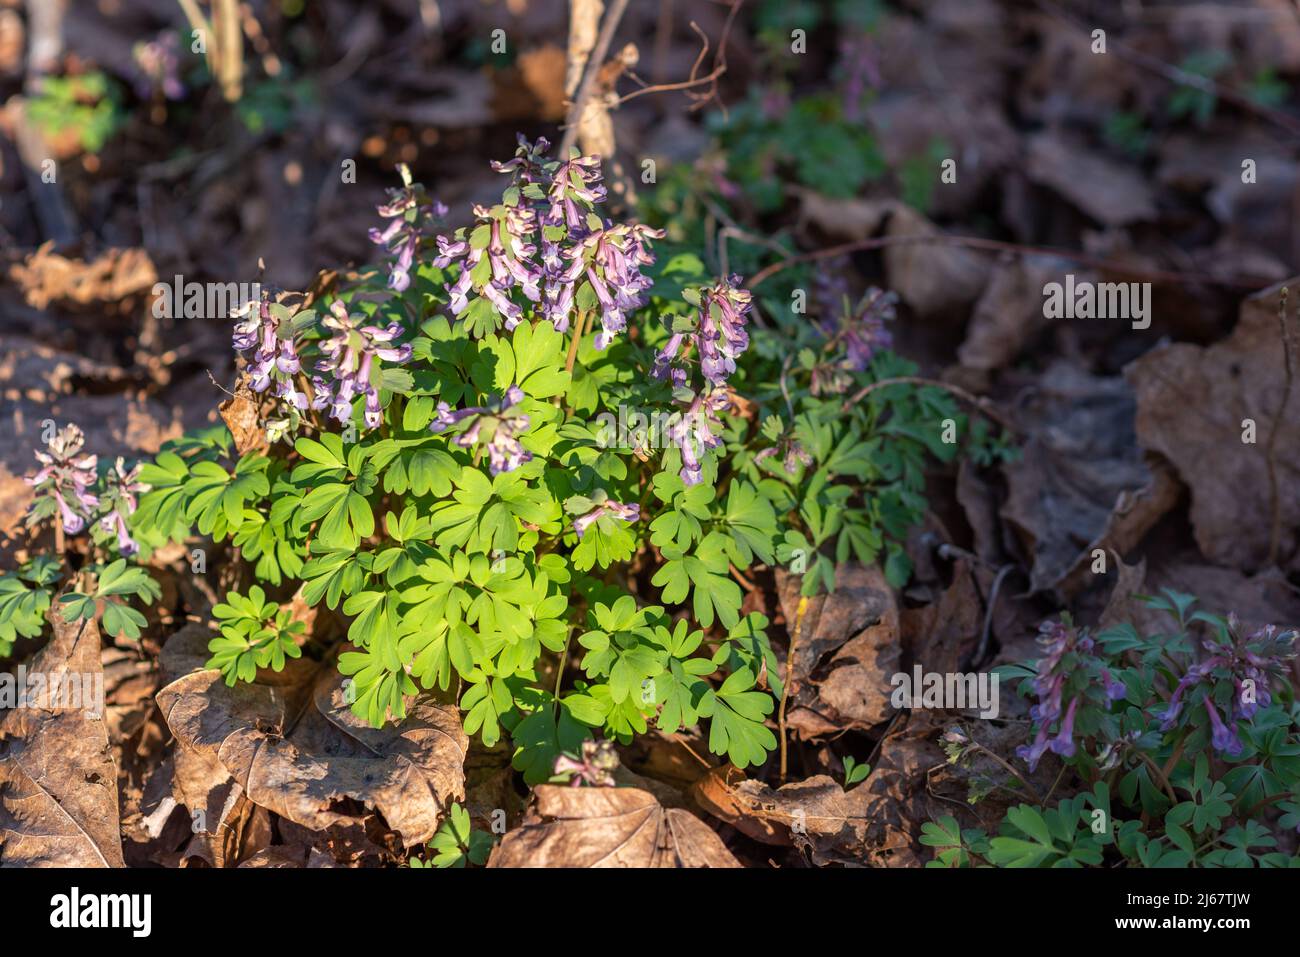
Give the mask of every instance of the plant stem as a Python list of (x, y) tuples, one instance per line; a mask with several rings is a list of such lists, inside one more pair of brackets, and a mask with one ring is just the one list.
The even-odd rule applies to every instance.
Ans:
[(801, 595), (797, 609), (794, 630), (788, 651), (786, 673), (779, 707), (778, 720), (780, 743), (780, 779), (784, 783), (787, 776), (787, 755), (786, 710), (787, 702), (793, 677), (794, 660), (801, 632), (802, 622), (808, 606), (808, 597)]
[(572, 338), (566, 359), (565, 371), (571, 374), (576, 361), (576, 357), (590, 312), (579, 311), (574, 326)]
[(1175, 806), (1179, 803), (1171, 784), (1162, 770), (1147, 754), (1141, 751), (1136, 752), (1147, 765), (1165, 791), (1171, 802)]

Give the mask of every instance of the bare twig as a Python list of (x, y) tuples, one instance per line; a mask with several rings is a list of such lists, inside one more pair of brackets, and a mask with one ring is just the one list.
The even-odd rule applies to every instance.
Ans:
[(1015, 426), (993, 407), (987, 397), (979, 397), (957, 386), (937, 380), (916, 376), (897, 376), (879, 380), (865, 386), (843, 403), (842, 409), (846, 411), (857, 405), (869, 394), (879, 389), (894, 385), (907, 384), (940, 388), (964, 401), (1011, 433), (1017, 433)]
[(693, 64), (687, 80), (679, 82), (647, 85), (620, 98), (616, 104), (621, 105), (642, 95), (653, 93), (690, 90), (707, 84), (709, 88), (701, 94), (690, 93), (686, 94), (693, 100), (690, 111), (698, 111), (717, 97), (717, 81), (728, 71), (726, 55), (729, 38), (737, 16), (745, 0), (732, 0), (721, 33), (710, 71), (706, 76), (699, 76), (699, 71), (710, 47), (708, 37), (694, 20), (688, 25), (701, 37), (702, 47)]
[[(1239, 108), (1262, 118), (1285, 130), (1293, 136), (1300, 137), (1300, 120), (1289, 114), (1256, 101), (1246, 94), (1218, 83), (1207, 77), (1189, 72), (1113, 39), (1108, 39), (1107, 47), (1122, 58), (1177, 85), (1189, 87), (1230, 103)], [(1091, 29), (1047, 0), (1037, 0), (1037, 6), (1049, 15), (1080, 30), (1084, 35), (1090, 35)]]
[(783, 685), (778, 714), (778, 722), (780, 742), (780, 779), (784, 784), (787, 774), (787, 753), (786, 708), (793, 677), (794, 662), (804, 617), (809, 601), (807, 597), (801, 595), (797, 608), (795, 622), (790, 645), (787, 654), (786, 676)]
[(1283, 287), (1281, 291), (1278, 314), (1279, 329), (1283, 350), (1285, 381), (1282, 399), (1272, 424), (1265, 451), (1270, 491), (1270, 499), (1272, 520), (1268, 558), (1269, 565), (1276, 565), (1280, 546), (1282, 527), (1282, 511), (1276, 459), (1276, 442), (1291, 396), (1293, 381), (1292, 341), (1287, 320), (1288, 287)]
[[(615, 32), (630, 0), (614, 0), (605, 16), (596, 44), (587, 57), (581, 80), (572, 99), (566, 120), (564, 135), (560, 144), (559, 157), (566, 159), (579, 133), (596, 83), (596, 78), (607, 55)], [(570, 50), (570, 56), (574, 57), (575, 51)]]
[(903, 245), (924, 244), (950, 245), (995, 252), (1007, 252), (1023, 255), (1054, 256), (1098, 269), (1128, 275), (1155, 282), (1212, 285), (1253, 290), (1265, 288), (1272, 284), (1272, 280), (1218, 279), (1195, 273), (1144, 269), (1075, 251), (1043, 246), (1034, 246), (976, 237), (935, 233), (922, 235), (883, 236), (848, 242), (784, 259), (765, 267), (747, 280), (744, 287), (752, 289), (772, 276), (793, 266), (852, 253)]

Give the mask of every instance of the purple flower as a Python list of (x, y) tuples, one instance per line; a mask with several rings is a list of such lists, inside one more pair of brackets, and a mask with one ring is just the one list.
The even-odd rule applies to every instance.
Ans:
[(806, 466), (812, 464), (813, 458), (804, 448), (800, 442), (792, 436), (787, 434), (782, 436), (777, 444), (759, 451), (755, 457), (756, 463), (776, 455), (782, 456), (784, 471), (791, 476), (796, 474), (800, 465)]
[(243, 304), (233, 313), (238, 319), (232, 334), (232, 347), (247, 359), (251, 390), (261, 393), (269, 389), (286, 404), (299, 413), (307, 408), (307, 399), (295, 386), (295, 378), (302, 368), (293, 320), (284, 307), (273, 304), (265, 292), (261, 299)]
[(527, 432), (530, 425), (530, 416), (514, 410), (524, 399), (524, 394), (517, 385), (513, 385), (499, 398), (484, 405), (453, 411), (445, 401), (438, 404), (436, 418), (430, 426), (431, 431), (438, 433), (465, 422), (465, 430), (452, 441), (465, 449), (485, 445), (489, 458), (489, 468), (493, 475), (513, 471), (532, 458), (532, 453), (522, 446), (519, 436)]
[(561, 275), (561, 282), (576, 283), (585, 277), (596, 297), (600, 308), (602, 329), (596, 336), (595, 347), (599, 350), (605, 349), (615, 336), (626, 329), (626, 314), (644, 305), (652, 281), (641, 273), (641, 268), (655, 261), (648, 248), (649, 238), (662, 238), (664, 232), (645, 225), (609, 225), (594, 231), (562, 254), (571, 260)]
[(630, 524), (640, 520), (640, 505), (636, 503), (624, 504), (612, 500), (608, 500), (594, 508), (586, 514), (574, 519), (573, 527), (577, 537), (581, 540), (586, 529), (603, 517), (607, 516)]
[(1039, 762), (1048, 749), (1049, 745), (1049, 735), (1048, 728), (1044, 725), (1039, 727), (1036, 737), (1032, 744), (1021, 745), (1015, 749), (1017, 756), (1025, 760), (1031, 773), (1035, 771)]
[(1188, 689), (1204, 682), (1231, 681), (1233, 689), (1231, 707), (1228, 717), (1232, 721), (1252, 719), (1260, 708), (1267, 708), (1273, 702), (1270, 687), (1272, 679), (1284, 675), (1288, 663), (1296, 654), (1296, 631), (1279, 632), (1275, 626), (1268, 625), (1251, 635), (1243, 637), (1240, 620), (1231, 613), (1227, 621), (1228, 643), (1208, 640), (1202, 644), (1209, 656), (1190, 667), (1178, 683), (1162, 718), (1161, 731), (1171, 730), (1181, 712), (1184, 695)]
[(179, 38), (174, 32), (159, 33), (156, 39), (135, 44), (131, 52), (138, 72), (134, 85), (140, 99), (152, 100), (159, 96), (175, 101), (184, 98), (185, 88), (179, 77)]
[(595, 340), (601, 350), (626, 326), (626, 313), (643, 305), (651, 282), (640, 270), (653, 261), (648, 242), (664, 233), (642, 225), (608, 225), (594, 210), (606, 197), (598, 157), (574, 156), (563, 162), (545, 160), (548, 143), (543, 139), (532, 145), (521, 136), (514, 159), (492, 165), (497, 171), (512, 173), (513, 181), (501, 205), (474, 208), (476, 226), (458, 231), (453, 238), (438, 237), (436, 265), (443, 268), (457, 261), (461, 272), (447, 288), (450, 312), (457, 317), (468, 308), (472, 295), (488, 300), (511, 330), (523, 319), (524, 310), (514, 293), (539, 306), (541, 317), (562, 333), (568, 329), (580, 286), (586, 281), (599, 304), (602, 327)]
[(1076, 749), (1073, 737), (1073, 727), (1079, 698), (1074, 698), (1070, 702), (1057, 734), (1051, 741), (1048, 746), (1053, 752), (1064, 757), (1072, 756)]
[(749, 340), (745, 327), (746, 315), (752, 305), (752, 293), (739, 287), (740, 277), (733, 275), (700, 292), (699, 324), (696, 341), (704, 377), (714, 386), (722, 386), (735, 370), (735, 359), (748, 348)]
[(686, 486), (698, 485), (702, 480), (702, 457), (707, 450), (719, 447), (723, 441), (713, 430), (723, 426), (718, 416), (733, 407), (729, 391), (723, 388), (696, 396), (688, 410), (673, 417), (665, 429), (665, 436), (672, 445), (678, 448), (681, 454), (682, 464), (679, 475)]
[(316, 365), (317, 372), (330, 374), (331, 380), (319, 375), (312, 377), (314, 396), (310, 407), (317, 409), (329, 408), (331, 416), (341, 423), (348, 423), (352, 417), (352, 401), (359, 396), (366, 396), (364, 421), (368, 428), (377, 428), (382, 422), (379, 388), (383, 362), (398, 364), (405, 363), (411, 356), (411, 346), (407, 344), (396, 346), (391, 343), (403, 332), (396, 320), (385, 327), (359, 324), (360, 318), (351, 316), (343, 303), (335, 300), (322, 324), (334, 334), (319, 345), (324, 357)]
[(1243, 746), (1235, 730), (1227, 727), (1222, 720), (1208, 693), (1202, 692), (1202, 700), (1211, 724), (1212, 730), (1211, 739), (1213, 747), (1217, 750), (1230, 755), (1235, 755), (1242, 752)]
[(97, 455), (79, 455), (84, 445), (84, 433), (77, 425), (69, 423), (49, 440), (46, 451), (35, 451), (35, 456), (42, 466), (37, 473), (26, 480), (37, 492), (53, 499), (57, 505), (64, 533), (77, 535), (84, 529), (94, 509), (98, 508), (100, 499), (88, 489), (97, 482)]
[[(752, 305), (752, 294), (740, 287), (740, 276), (733, 275), (699, 291), (698, 322), (690, 338), (695, 348), (705, 380), (713, 387), (723, 386), (736, 368), (735, 361), (748, 347), (749, 339), (745, 326), (747, 314)], [(685, 340), (684, 334), (674, 333), (656, 356), (651, 373), (657, 379), (669, 378), (675, 387), (686, 384), (686, 373), (678, 364), (682, 358), (681, 348)]]
[(1101, 668), (1103, 686), (1103, 690), (1108, 701), (1112, 702), (1118, 700), (1123, 699), (1127, 693), (1126, 685), (1114, 678), (1108, 668)]
[[(468, 306), (471, 292), (488, 300), (505, 319), (506, 329), (513, 329), (523, 318), (522, 308), (510, 297), (516, 286), (533, 302), (541, 299), (542, 268), (532, 261), (535, 255), (536, 213), (527, 206), (508, 206), (503, 204), (488, 208), (476, 204), (473, 209), (478, 225), (465, 237), (460, 229), (454, 242), (440, 236), (437, 240), (439, 254), (433, 263), (442, 269), (454, 261), (460, 261), (461, 271), (456, 281), (447, 287), (452, 315), (459, 316)], [(488, 266), (486, 270), (479, 268), (486, 254)]]
[(105, 487), (98, 504), (108, 511), (99, 519), (102, 530), (116, 534), (119, 551), (124, 556), (132, 556), (139, 550), (139, 546), (130, 535), (127, 526), (127, 518), (134, 513), (138, 505), (137, 496), (149, 491), (152, 486), (137, 481), (142, 465), (138, 464), (128, 471), (125, 467), (123, 458), (118, 456), (113, 466), (105, 475)]
[(403, 188), (389, 188), (389, 202), (377, 207), (378, 215), (390, 221), (383, 230), (371, 228), (368, 235), (372, 242), (385, 247), (395, 258), (390, 267), (388, 287), (401, 294), (410, 286), (410, 272), (427, 231), (432, 228), (433, 221), (446, 215), (447, 208), (438, 201), (430, 202), (420, 184), (413, 183), (409, 168), (403, 163), (397, 167), (403, 181)]

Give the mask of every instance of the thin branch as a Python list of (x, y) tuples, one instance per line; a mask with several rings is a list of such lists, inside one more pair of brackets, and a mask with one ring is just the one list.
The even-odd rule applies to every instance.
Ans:
[(1282, 530), (1282, 510), (1276, 459), (1276, 443), (1282, 421), (1290, 400), (1293, 383), (1292, 341), (1286, 315), (1288, 295), (1288, 287), (1282, 287), (1278, 315), (1279, 328), (1284, 357), (1285, 381), (1281, 403), (1274, 417), (1265, 452), (1270, 491), (1270, 498), (1272, 519), (1268, 559), (1269, 565), (1276, 565), (1280, 546)]
[(596, 43), (588, 57), (583, 75), (566, 118), (565, 131), (560, 146), (559, 155), (562, 160), (567, 158), (576, 140), (581, 122), (594, 88), (596, 77), (608, 53), (616, 29), (628, 5), (629, 0), (615, 0), (606, 15)]
[(846, 411), (861, 403), (866, 396), (879, 389), (894, 385), (907, 384), (940, 388), (964, 401), (1011, 433), (1016, 434), (1019, 430), (1000, 413), (993, 409), (989, 400), (985, 397), (976, 396), (964, 389), (938, 380), (916, 376), (897, 376), (879, 380), (865, 386), (843, 403), (842, 409)]
[[(1238, 90), (1222, 85), (1207, 77), (1189, 72), (1120, 42), (1108, 39), (1108, 48), (1124, 59), (1179, 86), (1187, 86), (1230, 103), (1245, 111), (1265, 119), (1294, 136), (1300, 137), (1300, 120), (1282, 111), (1258, 102)], [(1088, 36), (1091, 32), (1088, 27), (1055, 5), (1044, 0), (1037, 0), (1037, 6), (1050, 16), (1070, 25)]]
[(1043, 246), (1034, 246), (976, 237), (935, 233), (922, 235), (885, 236), (853, 241), (790, 257), (765, 267), (747, 280), (744, 287), (752, 289), (768, 278), (793, 266), (851, 253), (904, 245), (927, 244), (950, 245), (995, 252), (1006, 252), (1023, 255), (1054, 256), (1101, 270), (1121, 273), (1154, 282), (1212, 285), (1252, 290), (1262, 289), (1272, 284), (1272, 280), (1218, 279), (1196, 273), (1143, 269), (1075, 251)]
[(787, 775), (787, 752), (786, 711), (787, 701), (793, 679), (794, 662), (803, 622), (809, 601), (807, 597), (801, 595), (797, 608), (795, 622), (791, 642), (788, 648), (786, 674), (779, 706), (778, 721), (780, 740), (780, 778), (783, 784)]

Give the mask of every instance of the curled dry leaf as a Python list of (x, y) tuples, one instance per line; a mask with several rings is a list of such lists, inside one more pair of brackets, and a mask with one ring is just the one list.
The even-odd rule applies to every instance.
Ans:
[(639, 868), (718, 867), (736, 868), (740, 865), (713, 830), (689, 812), (677, 808), (665, 809), (649, 792), (634, 788), (569, 788), (541, 784), (534, 791), (533, 804), (522, 825), (506, 834), (491, 856), (488, 866), (502, 868), (539, 867), (632, 867)]
[[(99, 630), (93, 620), (67, 624), (54, 608), (48, 616), (54, 632), (50, 642), (32, 659), (27, 675), (43, 674), (49, 694), (38, 694), (29, 706), (12, 708), (0, 718), (0, 867), (123, 867), (116, 769), (108, 738), (102, 703), (71, 698), (72, 683), (102, 691)], [(52, 694), (56, 677), (70, 695)], [(74, 702), (80, 707), (61, 707)]]
[(855, 787), (847, 792), (829, 776), (819, 775), (775, 789), (762, 782), (746, 778), (742, 772), (729, 765), (714, 770), (695, 783), (693, 794), (701, 807), (755, 840), (772, 845), (807, 847), (821, 863), (829, 857), (854, 857), (859, 856), (867, 839), (872, 805), (879, 800), (866, 787)]
[(968, 368), (989, 371), (1012, 365), (1021, 352), (1050, 321), (1044, 315), (1043, 287), (1049, 282), (1061, 282), (1063, 276), (1071, 271), (1071, 264), (1057, 257), (1043, 256), (1016, 256), (1000, 260), (994, 268), (988, 284), (975, 306), (965, 339), (958, 351), (959, 361)]
[[(838, 568), (835, 592), (809, 599), (794, 654), (787, 724), (804, 738), (848, 729), (867, 729), (887, 721), (894, 713), (890, 704), (891, 676), (900, 670), (899, 617), (894, 595), (879, 568), (849, 565)], [(794, 622), (799, 598), (800, 579), (777, 570), (778, 591), (787, 623)]]
[(266, 432), (259, 424), (259, 408), (257, 399), (246, 384), (240, 384), (234, 395), (220, 404), (219, 411), (222, 419), (229, 429), (234, 439), (236, 452), (241, 455), (255, 449), (265, 449), (267, 445)]
[[(1296, 410), (1300, 408), (1300, 384), (1292, 383), (1286, 409), (1282, 409), (1288, 375), (1278, 317), (1279, 285), (1246, 299), (1236, 328), (1226, 340), (1206, 348), (1180, 342), (1158, 347), (1128, 366), (1124, 372), (1137, 393), (1137, 436), (1142, 446), (1166, 457), (1191, 491), (1190, 515), (1198, 548), (1212, 563), (1250, 570), (1266, 565), (1275, 546), (1279, 564), (1290, 571), (1300, 568), (1300, 434), (1294, 426)], [(1294, 364), (1300, 361), (1300, 322), (1295, 318), (1293, 303), (1289, 320)]]
[(132, 296), (141, 295), (152, 288), (157, 281), (157, 272), (147, 252), (139, 248), (119, 248), (109, 249), (92, 261), (65, 257), (53, 251), (54, 243), (49, 241), (9, 270), (9, 278), (20, 289), (29, 305), (42, 310), (53, 304), (68, 306), (92, 306), (104, 303), (115, 303)]
[[(260, 674), (256, 682), (227, 687), (217, 669), (198, 670), (175, 679), (158, 693), (159, 707), (181, 746), (217, 760), (253, 803), (314, 831), (355, 822), (355, 817), (345, 813), (347, 798), (376, 809), (407, 846), (427, 842), (433, 836), (448, 805), (464, 798), (464, 760), (468, 745), (456, 707), (425, 697), (415, 700), (402, 724), (375, 729), (354, 715), (345, 701), (343, 679), (332, 669), (306, 659), (296, 659), (279, 674)], [(192, 659), (196, 649), (178, 648), (174, 654)], [(191, 643), (204, 640), (197, 632), (187, 639)]]
[(1095, 377), (1067, 363), (1056, 363), (1045, 371), (1032, 388), (1029, 399), (1020, 404), (1017, 423), (1026, 437), (1019, 460), (1003, 466), (1009, 493), (1001, 512), (1032, 559), (1030, 582), (1033, 592), (1056, 587), (1091, 554), (1091, 543), (1104, 541), (1111, 532), (1119, 545), (1135, 543), (1177, 499), (1165, 485), (1156, 490), (1156, 478), (1138, 450), (1133, 424), (1134, 398), (1123, 379)]

